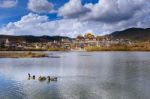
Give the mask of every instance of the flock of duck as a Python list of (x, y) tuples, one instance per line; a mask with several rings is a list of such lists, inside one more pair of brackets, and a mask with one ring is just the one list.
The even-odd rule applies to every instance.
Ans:
[[(42, 76), (38, 76), (40, 77), (37, 77), (39, 81), (43, 81), (48, 80), (48, 82), (53, 81), (57, 81), (58, 78), (56, 77), (46, 76), (48, 77)], [(34, 81), (36, 78), (36, 76), (34, 75), (30, 76), (32, 75), (29, 73), (28, 74), (28, 78), (31, 79), (31, 77)]]

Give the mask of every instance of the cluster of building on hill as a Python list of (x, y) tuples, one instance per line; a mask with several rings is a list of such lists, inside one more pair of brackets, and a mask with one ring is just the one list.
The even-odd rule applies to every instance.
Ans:
[(94, 46), (103, 47), (110, 47), (111, 45), (115, 45), (119, 44), (124, 45), (131, 45), (132, 43), (130, 40), (126, 39), (113, 39), (113, 37), (109, 36), (95, 36), (91, 33), (87, 33), (83, 36), (81, 35), (76, 37), (75, 41), (73, 43), (75, 49), (84, 49), (88, 47), (96, 47)]
[(112, 37), (106, 36), (95, 36), (91, 33), (86, 33), (84, 36), (80, 35), (75, 38), (70, 40), (71, 39), (63, 39), (59, 41), (55, 41), (55, 40), (51, 42), (40, 42), (32, 43), (28, 43), (24, 41), (25, 42), (15, 42), (11, 41), (8, 39), (6, 39), (0, 40), (0, 47), (3, 48), (3, 47), (6, 48), (16, 49), (25, 50), (35, 49), (36, 50), (47, 50), (51, 48), (60, 48), (68, 50), (83, 50), (87, 47), (92, 47), (96, 46), (101, 47), (108, 47), (114, 44), (119, 44), (130, 45), (133, 43), (130, 40), (126, 39), (113, 39)]

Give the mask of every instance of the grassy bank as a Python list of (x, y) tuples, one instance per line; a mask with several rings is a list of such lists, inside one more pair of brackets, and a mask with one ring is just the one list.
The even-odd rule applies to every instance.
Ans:
[(48, 57), (48, 54), (44, 53), (40, 53), (36, 52), (37, 53), (33, 52), (35, 53), (31, 52), (18, 52), (20, 53), (14, 52), (0, 52), (0, 58), (28, 58), (41, 57)]
[(42, 49), (38, 48), (40, 49), (34, 48), (27, 48), (29, 49), (21, 48), (16, 48), (6, 47), (4, 48), (0, 47), (0, 51), (48, 51), (46, 49)]
[(150, 51), (150, 48), (149, 47), (141, 46), (112, 46), (108, 47), (88, 47), (84, 49), (87, 51)]
[(38, 48), (40, 49), (34, 48), (23, 49), (19, 48), (0, 48), (0, 51), (68, 51), (70, 49), (60, 48), (50, 48), (44, 49)]

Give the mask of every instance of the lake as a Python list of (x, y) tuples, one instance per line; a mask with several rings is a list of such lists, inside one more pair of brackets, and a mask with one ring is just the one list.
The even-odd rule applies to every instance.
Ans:
[[(150, 52), (47, 52), (51, 56), (48, 58), (1, 58), (0, 61), (0, 99), (150, 99), (150, 57)], [(58, 76), (58, 81), (56, 82), (40, 81), (39, 82), (37, 78), (41, 75), (42, 76)], [(32, 79), (28, 80), (28, 73), (36, 76), (35, 80)]]

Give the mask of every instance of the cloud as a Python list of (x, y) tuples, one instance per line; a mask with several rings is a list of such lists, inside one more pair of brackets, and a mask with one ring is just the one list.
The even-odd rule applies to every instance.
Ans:
[(144, 9), (145, 9), (146, 4), (147, 4), (145, 0), (125, 0), (127, 1), (123, 0), (101, 0), (95, 5), (94, 5), (88, 7), (92, 10), (90, 13), (89, 12), (86, 18), (85, 19), (98, 21), (107, 22), (109, 23), (122, 21), (131, 19), (132, 18), (140, 11), (140, 12)]
[(53, 8), (53, 4), (51, 3), (47, 0), (29, 0), (28, 5), (28, 9), (32, 11), (32, 12), (41, 13), (50, 13), (51, 12)]
[[(100, 35), (110, 33), (116, 31), (123, 30), (127, 28), (136, 27), (148, 28), (150, 25), (150, 3), (148, 2), (142, 2), (145, 0), (128, 0), (124, 1), (120, 0), (101, 0), (96, 4), (88, 4), (82, 5), (80, 0), (75, 0), (73, 4), (73, 0), (70, 0), (70, 1), (60, 8), (58, 12), (58, 15), (65, 17), (64, 18), (57, 20), (50, 21), (48, 17), (49, 16), (30, 13), (29, 14), (22, 17), (19, 21), (15, 22), (11, 22), (1, 28), (0, 29), (0, 33), (2, 34), (23, 35), (60, 35), (74, 37), (79, 34), (83, 34), (87, 32), (91, 32), (97, 35)], [(82, 10), (84, 9), (89, 9), (87, 10)]]
[(86, 21), (84, 22), (79, 21), (81, 20), (75, 19), (64, 19), (60, 20), (50, 21), (49, 20), (47, 16), (41, 16), (37, 14), (36, 14), (31, 13), (27, 15), (22, 17), (20, 21), (15, 22), (11, 22), (9, 23), (5, 26), (1, 28), (0, 29), (0, 34), (11, 35), (60, 35), (73, 37), (79, 34), (82, 34), (86, 32), (93, 32), (97, 33), (100, 32), (99, 27), (102, 27), (102, 25), (98, 25), (100, 24), (90, 22), (90, 23)]
[[(91, 32), (97, 35), (100, 35), (105, 34), (124, 29), (130, 27), (148, 27), (150, 24), (150, 17), (145, 17), (144, 19), (140, 17), (135, 18), (134, 20), (132, 19), (128, 21), (126, 21), (110, 24), (101, 22), (91, 21), (82, 21), (78, 19), (64, 19), (52, 21), (49, 20), (48, 17), (43, 15), (43, 16), (36, 14), (30, 13), (30, 14), (23, 16), (20, 21), (15, 22), (11, 22), (9, 23), (5, 26), (1, 28), (0, 29), (0, 34), (18, 35), (52, 35), (58, 35), (74, 37), (78, 35), (79, 34), (83, 34), (87, 32)], [(140, 21), (135, 21), (138, 20)]]
[(11, 8), (17, 5), (17, 0), (1, 0), (0, 3), (0, 8)]
[(40, 16), (36, 14), (29, 13), (28, 15), (22, 17), (20, 21), (15, 22), (11, 22), (9, 23), (5, 26), (0, 29), (1, 34), (18, 35), (23, 35), (27, 34), (28, 35), (33, 34), (37, 35), (36, 34), (38, 35), (39, 32), (43, 32), (39, 30), (41, 29), (40, 28), (41, 24), (42, 24), (48, 21), (48, 17), (46, 16)]
[(62, 16), (66, 18), (77, 18), (83, 20), (88, 20), (95, 21), (106, 22), (110, 23), (117, 22), (121, 21), (128, 20), (134, 17), (138, 12), (143, 11), (143, 9), (148, 9), (147, 5), (150, 4), (150, 1), (149, 3), (144, 0), (99, 0), (99, 2), (95, 4), (90, 3), (88, 4), (83, 5), (81, 4), (81, 0), (71, 0), (59, 9), (58, 14), (60, 16)]
[(89, 9), (83, 6), (82, 5), (80, 0), (70, 0), (70, 1), (60, 8), (58, 12), (58, 16), (63, 16), (65, 18), (72, 18), (79, 17), (85, 14), (85, 13), (89, 12)]

